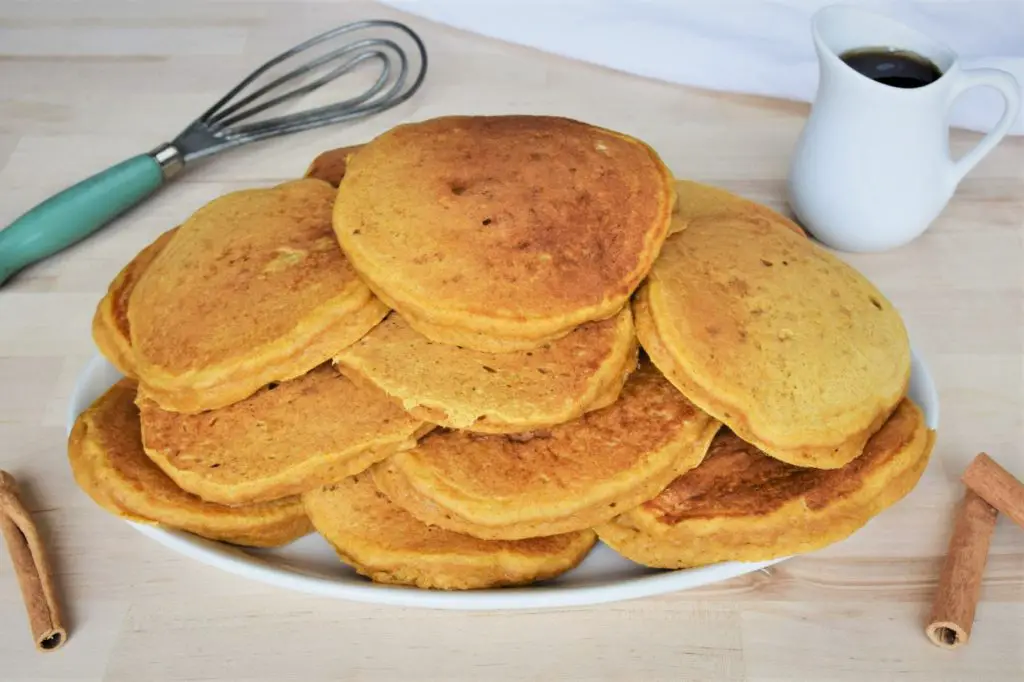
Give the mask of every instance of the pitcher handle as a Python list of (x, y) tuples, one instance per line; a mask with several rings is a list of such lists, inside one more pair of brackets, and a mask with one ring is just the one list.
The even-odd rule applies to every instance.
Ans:
[(989, 153), (1008, 132), (1018, 115), (1021, 104), (1021, 92), (1016, 79), (1009, 73), (998, 69), (988, 68), (978, 68), (963, 71), (952, 89), (950, 103), (967, 90), (975, 87), (986, 86), (995, 88), (1003, 97), (1005, 104), (1003, 115), (991, 131), (972, 149), (957, 161), (951, 163), (949, 174), (952, 186), (956, 187), (968, 172)]

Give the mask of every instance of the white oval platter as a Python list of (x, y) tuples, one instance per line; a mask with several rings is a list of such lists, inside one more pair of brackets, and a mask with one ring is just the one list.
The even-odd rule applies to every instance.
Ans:
[[(186, 532), (129, 522), (140, 532), (179, 553), (229, 572), (288, 589), (330, 597), (388, 605), (464, 610), (538, 609), (605, 603), (672, 592), (718, 582), (753, 572), (785, 559), (751, 563), (727, 562), (703, 567), (670, 571), (648, 569), (622, 558), (600, 542), (581, 565), (553, 580), (525, 587), (450, 592), (381, 585), (371, 582), (340, 562), (332, 548), (315, 532), (285, 547), (269, 550), (243, 548), (204, 539)], [(76, 417), (122, 375), (98, 354), (88, 362), (79, 375), (69, 403), (67, 426), (69, 432)], [(937, 428), (939, 415), (938, 395), (927, 367), (914, 351), (909, 394), (923, 410), (930, 428)]]

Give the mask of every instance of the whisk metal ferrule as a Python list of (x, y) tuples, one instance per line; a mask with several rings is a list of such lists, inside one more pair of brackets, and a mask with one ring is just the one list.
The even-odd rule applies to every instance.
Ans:
[(185, 161), (182, 153), (173, 143), (163, 143), (148, 152), (148, 156), (152, 157), (159, 165), (162, 176), (165, 181), (171, 179), (184, 169), (184, 165)]

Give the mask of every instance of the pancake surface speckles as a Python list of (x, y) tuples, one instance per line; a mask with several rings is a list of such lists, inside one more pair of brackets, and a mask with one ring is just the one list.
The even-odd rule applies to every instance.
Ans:
[(349, 259), (375, 292), (415, 329), (432, 340), (492, 352), (528, 349), (562, 336), (584, 322), (608, 318), (619, 311), (647, 273), (667, 233), (676, 196), (671, 176), (654, 151), (634, 138), (567, 119), (539, 116), (444, 117), (400, 126), (374, 139), (350, 157), (334, 210), (334, 228)]
[(136, 283), (152, 261), (163, 249), (173, 236), (177, 228), (173, 228), (160, 236), (136, 255), (119, 273), (108, 287), (108, 291), (98, 304), (92, 323), (93, 338), (102, 354), (121, 372), (127, 376), (134, 376), (134, 360), (130, 338), (130, 329), (127, 312), (128, 302)]
[(151, 458), (183, 488), (206, 499), (226, 504), (235, 504), (271, 500), (299, 493), (359, 472), (397, 450), (414, 446), (417, 436), (432, 427), (404, 412), (381, 392), (370, 385), (357, 385), (338, 373), (328, 363), (297, 379), (266, 387), (244, 401), (216, 410), (193, 415), (162, 411), (141, 388), (139, 396), (144, 446)]
[(407, 411), (428, 421), (451, 428), (490, 433), (507, 433), (548, 427), (569, 421), (588, 411), (605, 406), (615, 401), (627, 376), (637, 367), (637, 347), (631, 315), (627, 306), (617, 317), (584, 325), (564, 337), (533, 350), (508, 353), (490, 353), (433, 342), (411, 328), (397, 313), (393, 313), (366, 336), (336, 356), (335, 363), (346, 376), (369, 381), (399, 402)]
[[(767, 213), (750, 213), (742, 207), (734, 213), (724, 210), (690, 220), (683, 231), (668, 239), (647, 281), (633, 300), (638, 339), (656, 365), (696, 404), (771, 456), (799, 466), (838, 468), (856, 457), (906, 393), (910, 372), (910, 349), (907, 333), (899, 314), (877, 289), (858, 272)], [(681, 206), (687, 208), (686, 193), (681, 191)]]
[(314, 368), (363, 335), (386, 315), (387, 309), (360, 280), (337, 245), (331, 226), (331, 209), (336, 191), (328, 183), (315, 179), (303, 179), (271, 188), (239, 191), (214, 200), (192, 215), (142, 274), (128, 303), (128, 317), (137, 373), (149, 396), (167, 410), (193, 412), (220, 407), (239, 401), (270, 382), (291, 379)]
[(594, 533), (590, 529), (556, 536), (510, 541), (482, 540), (422, 523), (393, 503), (374, 485), (372, 477), (364, 474), (303, 494), (303, 500), (309, 515), (319, 533), (333, 545), (343, 561), (376, 582), (440, 589), (474, 589), (523, 584), (554, 577), (576, 566), (587, 554), (595, 542)]
[(648, 363), (643, 362), (627, 381), (618, 400), (613, 404), (546, 431), (518, 436), (479, 435), (460, 431), (437, 432), (424, 437), (414, 449), (396, 454), (372, 469), (377, 485), (395, 502), (424, 522), (486, 539), (514, 539), (561, 533), (589, 528), (657, 495), (675, 477), (700, 463), (719, 423), (693, 406)]
[(868, 441), (864, 453), (842, 468), (828, 470), (799, 468), (769, 457), (725, 429), (716, 436), (702, 465), (677, 478), (658, 497), (596, 528), (601, 539), (629, 559), (651, 567), (684, 568), (726, 561), (760, 561), (818, 549), (843, 539), (910, 492), (926, 468), (934, 442), (934, 432), (926, 428), (920, 409), (909, 400), (904, 400), (883, 427)]
[(76, 481), (100, 506), (117, 515), (136, 521), (159, 524), (188, 531), (207, 538), (248, 546), (267, 547), (283, 545), (310, 532), (312, 528), (300, 500), (295, 497), (268, 503), (230, 507), (204, 501), (182, 490), (147, 457), (142, 447), (134, 382), (124, 379), (112, 387), (78, 417), (69, 438), (68, 455)]

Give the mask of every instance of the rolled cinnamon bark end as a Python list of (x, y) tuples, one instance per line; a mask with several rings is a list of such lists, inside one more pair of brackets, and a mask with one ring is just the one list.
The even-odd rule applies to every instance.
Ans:
[(14, 477), (0, 469), (0, 531), (7, 546), (24, 601), (31, 630), (37, 649), (41, 651), (52, 651), (61, 647), (67, 639), (67, 632), (61, 621), (61, 615), (52, 572), (41, 538), (33, 521), (19, 498)]
[(963, 482), (990, 505), (1024, 528), (1024, 485), (985, 453), (979, 453), (965, 471), (962, 477)]
[(976, 493), (968, 488), (959, 509), (932, 609), (925, 631), (927, 636), (938, 647), (953, 649), (966, 644), (970, 638), (991, 538), (997, 517), (997, 511)]
[(954, 622), (935, 622), (929, 624), (926, 633), (930, 640), (936, 645), (943, 648), (952, 649), (956, 648), (967, 641), (970, 634)]

